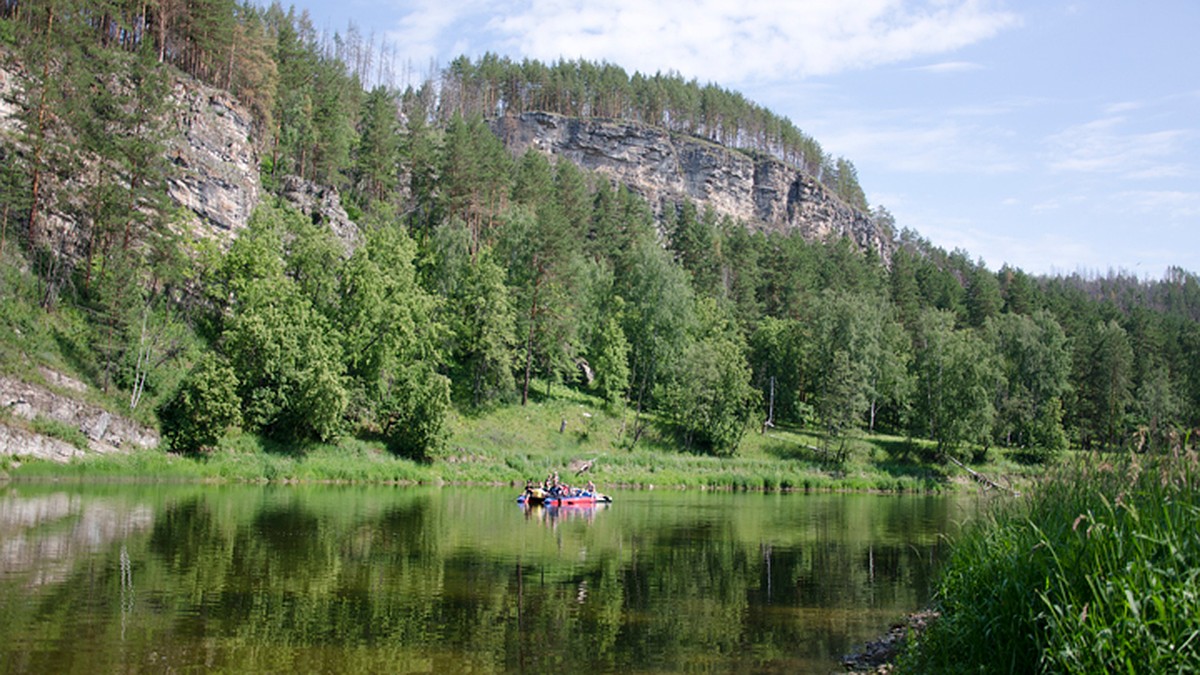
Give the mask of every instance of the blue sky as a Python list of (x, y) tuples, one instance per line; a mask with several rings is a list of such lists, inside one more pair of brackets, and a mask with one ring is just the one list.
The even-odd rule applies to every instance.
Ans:
[(832, 154), (852, 160), (871, 204), (887, 207), (899, 223), (949, 251), (959, 247), (994, 270), (1007, 263), (1033, 273), (1126, 272), (1157, 279), (1172, 264), (1200, 273), (1200, 2), (1193, 0), (804, 0), (764, 2), (749, 0), (462, 0), (344, 0), (339, 3), (298, 0), (319, 29), (341, 32), (352, 22), (363, 33), (387, 38), (418, 73), (464, 54), (475, 58), (487, 50), (514, 58), (607, 60), (633, 72), (673, 71), (737, 91), (793, 121)]

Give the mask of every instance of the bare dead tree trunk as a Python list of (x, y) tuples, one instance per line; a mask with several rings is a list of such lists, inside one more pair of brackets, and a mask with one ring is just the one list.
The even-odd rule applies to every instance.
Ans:
[(144, 391), (144, 387), (149, 369), (151, 350), (153, 340), (147, 337), (147, 325), (149, 313), (149, 305), (143, 308), (141, 328), (139, 339), (137, 362), (135, 370), (135, 380), (130, 401), (130, 409), (136, 409)]

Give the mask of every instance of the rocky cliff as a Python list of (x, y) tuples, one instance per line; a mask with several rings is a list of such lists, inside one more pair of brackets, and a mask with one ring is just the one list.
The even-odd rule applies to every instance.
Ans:
[[(260, 181), (257, 131), (250, 113), (227, 93), (180, 74), (171, 91), (167, 156), (173, 166), (165, 187), (172, 201), (192, 216), (179, 223), (200, 237), (211, 238), (226, 248), (246, 225), (264, 192)], [(158, 433), (79, 400), (87, 386), (64, 376), (42, 374), (53, 381), (53, 389), (0, 376), (0, 408), (15, 421), (0, 418), (0, 456), (30, 456), (65, 462), (80, 454), (117, 452), (156, 446)], [(281, 180), (283, 198), (317, 222), (327, 224), (349, 251), (358, 244), (360, 233), (341, 205), (337, 191), (289, 176)], [(0, 53), (0, 131), (0, 162), (22, 154), (19, 109), (21, 104), (22, 70), (5, 52)], [(60, 254), (70, 257), (84, 257), (89, 222), (79, 220), (87, 209), (73, 208), (66, 212), (43, 212), (45, 229), (54, 232)], [(32, 421), (42, 417), (79, 430), (87, 439), (87, 450), (36, 431)], [(71, 176), (48, 181), (47, 189), (66, 196), (52, 203), (70, 205), (90, 173), (85, 169)], [(84, 165), (97, 163), (84, 157)]]
[[(263, 194), (259, 171), (258, 138), (250, 113), (228, 93), (181, 76), (172, 91), (174, 133), (167, 150), (176, 170), (168, 181), (168, 192), (173, 201), (196, 216), (200, 222), (199, 234), (215, 238), (226, 245), (244, 228)], [(352, 250), (360, 240), (360, 233), (341, 205), (336, 189), (317, 185), (294, 176), (285, 176), (281, 181), (280, 195), (291, 205), (317, 222), (327, 224), (347, 249)]]
[(181, 77), (172, 89), (173, 125), (175, 131), (168, 144), (168, 156), (176, 168), (168, 180), (168, 192), (173, 201), (196, 216), (204, 226), (201, 232), (227, 242), (233, 234), (245, 227), (262, 193), (252, 117), (227, 93), (204, 85), (190, 78)]
[(753, 157), (695, 137), (672, 133), (660, 128), (608, 119), (578, 119), (547, 113), (536, 112), (498, 118), (492, 122), (493, 130), (513, 153), (520, 154), (532, 146), (554, 157), (566, 158), (584, 168), (601, 173), (637, 192), (658, 210), (664, 204), (690, 200), (701, 208), (712, 207), (718, 214), (730, 216), (753, 228), (771, 231), (798, 232), (811, 241), (847, 235), (863, 249), (876, 251), (885, 261), (890, 259), (890, 234), (880, 231), (868, 215), (845, 204), (813, 177), (774, 158)]
[[(81, 401), (80, 397), (87, 394), (88, 388), (83, 382), (43, 368), (39, 373), (46, 384), (35, 384), (0, 375), (0, 408), (13, 418), (13, 423), (0, 419), (0, 455), (31, 457), (63, 462), (87, 453), (107, 454), (156, 447), (160, 441), (157, 431), (93, 405)], [(40, 418), (47, 419), (80, 431), (87, 440), (87, 449), (34, 431), (29, 424)]]
[[(167, 179), (167, 192), (172, 201), (192, 216), (190, 226), (194, 234), (215, 240), (226, 247), (247, 224), (263, 193), (259, 170), (261, 137), (250, 112), (229, 93), (180, 74), (174, 82), (169, 97), (168, 136), (165, 151), (173, 167)], [(356, 244), (361, 234), (342, 208), (337, 191), (288, 176), (282, 179), (284, 199), (317, 222), (327, 223), (342, 242), (350, 249)], [(19, 155), (23, 150), (18, 144), (20, 95), (22, 70), (4, 54), (6, 61), (0, 68), (0, 147), (0, 158), (6, 150)], [(84, 229), (71, 214), (50, 212), (45, 215), (50, 230), (83, 236)], [(79, 192), (70, 182), (86, 178), (86, 171), (70, 180), (50, 185), (48, 189), (69, 193)], [(82, 242), (69, 242), (60, 249), (71, 255), (82, 255)]]
[[(259, 171), (258, 138), (250, 113), (228, 93), (181, 76), (172, 91), (174, 133), (167, 150), (176, 170), (168, 181), (168, 192), (173, 201), (196, 216), (200, 222), (199, 234), (215, 238), (226, 245), (244, 228), (263, 194)], [(280, 195), (291, 205), (317, 222), (327, 224), (347, 249), (352, 250), (361, 240), (360, 232), (341, 205), (339, 193), (333, 188), (317, 185), (294, 176), (285, 176), (281, 181)]]

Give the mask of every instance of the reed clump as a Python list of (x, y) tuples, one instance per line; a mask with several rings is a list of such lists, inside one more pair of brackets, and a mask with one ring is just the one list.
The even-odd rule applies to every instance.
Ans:
[(1167, 673), (1195, 672), (1200, 666), (1200, 477), (1196, 453), (1179, 451), (1166, 455), (1095, 455), (1065, 465), (1023, 501), (1005, 504), (962, 536), (941, 575), (936, 597), (941, 619), (916, 639), (901, 662), (901, 672), (1144, 672)]

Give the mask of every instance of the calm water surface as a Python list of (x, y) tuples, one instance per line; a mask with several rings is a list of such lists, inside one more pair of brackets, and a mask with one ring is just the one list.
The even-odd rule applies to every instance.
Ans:
[(840, 658), (928, 599), (933, 571), (949, 549), (942, 537), (975, 513), (972, 498), (910, 496), (616, 492), (614, 505), (602, 509), (523, 510), (514, 503), (515, 490), (466, 488), (129, 486), (79, 487), (22, 484), (0, 488), (0, 672), (57, 673), (134, 672), (545, 672), (576, 668), (597, 672), (837, 672)]

